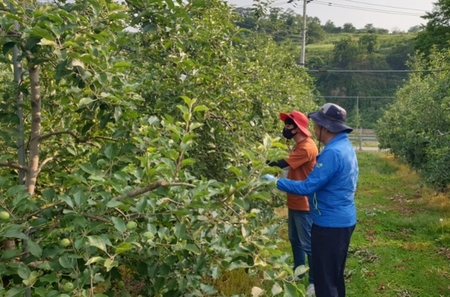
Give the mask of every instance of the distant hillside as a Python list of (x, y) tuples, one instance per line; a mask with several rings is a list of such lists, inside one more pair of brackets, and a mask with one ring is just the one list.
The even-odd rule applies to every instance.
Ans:
[[(395, 93), (407, 77), (407, 73), (401, 71), (408, 70), (407, 61), (414, 53), (414, 40), (419, 29), (418, 27), (411, 28), (408, 33), (400, 32), (389, 33), (388, 29), (376, 28), (369, 24), (361, 29), (357, 29), (351, 24), (346, 24), (342, 27), (337, 27), (329, 21), (322, 25), (319, 19), (307, 17), (307, 24), (305, 58), (305, 67), (309, 70), (338, 70), (342, 72), (311, 72), (310, 75), (315, 78), (315, 83), (317, 91), (318, 104), (328, 101), (337, 103), (346, 108), (349, 113), (349, 123), (356, 127), (373, 128), (376, 122), (382, 115), (385, 108), (393, 102), (393, 97)], [(271, 8), (267, 15), (262, 15), (249, 8), (237, 8), (236, 11), (240, 17), (236, 24), (241, 27), (258, 34), (267, 34), (282, 46), (282, 50), (288, 50), (298, 54), (298, 60), (300, 64), (301, 56), (302, 16), (291, 10), (284, 10), (280, 8)], [(360, 72), (350, 72), (356, 70)]]

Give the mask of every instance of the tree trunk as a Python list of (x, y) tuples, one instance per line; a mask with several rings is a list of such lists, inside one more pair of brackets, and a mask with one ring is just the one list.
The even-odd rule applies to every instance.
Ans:
[(32, 116), (31, 127), (30, 140), (29, 149), (30, 147), (29, 156), (28, 173), (26, 179), (26, 188), (30, 195), (33, 195), (35, 191), (35, 187), (39, 168), (39, 141), (41, 126), (41, 100), (40, 91), (39, 74), (39, 70), (37, 66), (33, 65), (29, 67), (29, 71), (31, 87), (31, 100)]

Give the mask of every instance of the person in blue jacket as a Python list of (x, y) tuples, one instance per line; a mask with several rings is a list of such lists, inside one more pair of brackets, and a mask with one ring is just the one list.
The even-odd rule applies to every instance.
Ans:
[(354, 198), (357, 184), (359, 170), (355, 151), (347, 135), (354, 130), (345, 124), (346, 112), (342, 107), (332, 103), (327, 103), (318, 111), (307, 114), (314, 122), (314, 131), (318, 141), (325, 145), (323, 151), (319, 153), (316, 163), (312, 171), (304, 181), (296, 181), (283, 178), (277, 179), (269, 174), (262, 177), (275, 182), (278, 189), (288, 193), (308, 196), (313, 224), (311, 232), (311, 247), (312, 251), (314, 282), (316, 297), (342, 297), (346, 296), (344, 273), (348, 250), (352, 234), (355, 228), (357, 220)]

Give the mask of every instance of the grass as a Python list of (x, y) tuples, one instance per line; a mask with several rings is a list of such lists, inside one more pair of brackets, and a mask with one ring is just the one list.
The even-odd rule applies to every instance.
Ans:
[(364, 148), (365, 147), (378, 148), (379, 144), (379, 142), (375, 141), (362, 141), (361, 143), (358, 141), (351, 141), (354, 147), (358, 149), (359, 149), (360, 146)]
[(348, 296), (380, 297), (385, 296), (401, 297), (418, 296), (450, 296), (450, 243), (450, 198), (442, 194), (438, 195), (434, 192), (421, 186), (419, 177), (387, 154), (378, 152), (359, 152), (358, 156), (360, 168), (360, 176), (356, 200), (358, 211), (358, 225), (352, 240), (347, 266)]
[[(418, 176), (387, 153), (376, 151), (357, 151), (360, 173), (356, 201), (358, 213), (358, 223), (352, 238), (346, 269), (347, 296), (353, 297), (437, 297), (450, 296), (450, 198), (448, 194), (439, 194), (422, 186)], [(242, 287), (243, 279), (247, 278), (240, 270), (235, 277), (227, 276), (227, 297), (236, 294), (251, 296), (250, 291)], [(287, 241), (281, 248), (290, 254), (290, 247), (288, 243), (286, 226), (281, 226), (280, 237)], [(282, 209), (276, 212), (282, 216), (286, 216), (286, 211)], [(249, 279), (247, 283), (259, 283), (254, 279)]]

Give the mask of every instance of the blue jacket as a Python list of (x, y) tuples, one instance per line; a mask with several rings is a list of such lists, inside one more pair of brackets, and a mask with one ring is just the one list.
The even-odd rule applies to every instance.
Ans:
[(332, 140), (328, 142), (323, 151), (318, 155), (316, 164), (313, 170), (304, 181), (296, 181), (282, 178), (277, 181), (277, 188), (282, 191), (289, 193), (300, 195), (307, 195), (309, 200), (311, 216), (314, 224), (324, 227), (334, 227), (339, 228), (350, 227), (356, 224), (356, 210), (354, 200), (358, 177), (359, 170), (355, 151), (351, 143), (348, 138), (348, 134), (344, 132), (336, 135)]

